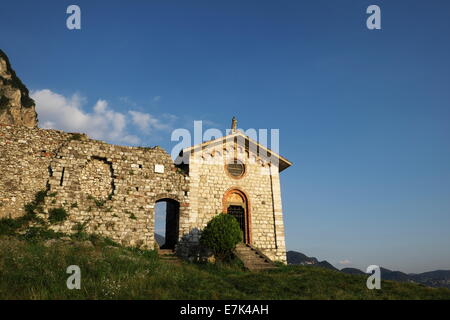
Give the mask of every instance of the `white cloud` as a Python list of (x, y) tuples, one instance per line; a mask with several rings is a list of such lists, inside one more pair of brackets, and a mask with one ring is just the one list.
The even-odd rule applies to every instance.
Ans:
[(343, 265), (347, 265), (351, 264), (351, 261), (347, 259), (346, 259), (339, 261), (339, 264)]
[(86, 103), (86, 99), (78, 94), (75, 94), (68, 98), (60, 94), (53, 92), (48, 89), (33, 91), (30, 96), (36, 101), (36, 107), (40, 123), (42, 128), (57, 129), (72, 132), (80, 132), (88, 134), (91, 138), (103, 140), (115, 143), (125, 143), (135, 145), (139, 144), (141, 140), (138, 136), (129, 133), (129, 123), (135, 124), (145, 134), (155, 130), (165, 130), (171, 128), (164, 120), (168, 119), (170, 124), (170, 117), (163, 115), (161, 120), (150, 114), (131, 110), (126, 113), (118, 112), (109, 107), (108, 102), (104, 100), (98, 100), (89, 112), (83, 111), (82, 106)]
[(154, 129), (159, 129), (159, 130), (168, 128), (167, 127), (167, 125), (163, 123), (159, 120), (151, 115), (151, 114), (139, 112), (140, 111), (129, 111), (130, 116), (131, 114), (132, 122), (139, 127), (142, 131), (147, 132)]
[(173, 123), (177, 120), (176, 116), (168, 114), (164, 114), (159, 117), (159, 119), (152, 115), (148, 113), (144, 113), (137, 111), (132, 110), (128, 112), (130, 114), (132, 123), (137, 126), (141, 130), (144, 132), (149, 133), (156, 130), (168, 131), (173, 128)]
[(124, 96), (126, 97), (119, 97), (119, 101), (124, 104), (134, 107), (137, 107), (137, 103), (133, 101), (128, 97)]
[(153, 98), (153, 102), (156, 102), (160, 101), (161, 97), (162, 96), (156, 96)]

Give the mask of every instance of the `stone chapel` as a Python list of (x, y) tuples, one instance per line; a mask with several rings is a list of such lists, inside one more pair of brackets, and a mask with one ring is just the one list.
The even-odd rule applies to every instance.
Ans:
[(179, 231), (184, 234), (188, 234), (195, 228), (201, 230), (214, 215), (220, 213), (230, 214), (237, 218), (242, 230), (244, 242), (259, 249), (272, 260), (286, 262), (286, 251), (280, 183), (280, 173), (291, 165), (291, 162), (261, 145), (236, 128), (237, 121), (233, 117), (231, 133), (226, 136), (199, 144), (183, 150), (182, 155), (186, 163), (184, 167), (189, 177), (189, 211), (188, 220)]

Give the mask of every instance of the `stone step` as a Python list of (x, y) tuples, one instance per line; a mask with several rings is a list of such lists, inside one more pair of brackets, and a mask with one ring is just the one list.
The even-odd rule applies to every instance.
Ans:
[(238, 253), (245, 256), (251, 257), (255, 257), (260, 258), (261, 256), (256, 253), (252, 252), (243, 252), (235, 251)]
[(182, 263), (181, 259), (175, 255), (175, 252), (171, 249), (160, 249), (158, 252), (159, 257), (161, 261), (177, 265), (181, 265)]
[(160, 249), (158, 252), (158, 254), (174, 254), (174, 251), (171, 249)]
[(161, 261), (177, 261), (180, 259), (176, 258), (160, 258)]
[(254, 259), (252, 258), (259, 259), (264, 259), (264, 258), (258, 255), (250, 253), (236, 253), (238, 254), (245, 257), (249, 259)]
[(267, 262), (255, 260), (247, 260), (246, 262), (247, 264), (258, 265), (272, 265), (272, 264)]
[(256, 250), (250, 246), (241, 243), (237, 245), (235, 249), (235, 253), (238, 257), (243, 263), (246, 268), (251, 271), (258, 271), (274, 269), (276, 268), (274, 264), (267, 258), (265, 257)]
[(256, 261), (247, 261), (247, 264), (254, 266), (272, 266), (272, 264), (266, 262)]
[(247, 259), (253, 259), (262, 260), (270, 263), (270, 261), (269, 261), (265, 258), (258, 255), (253, 254), (239, 253), (237, 253), (241, 256), (245, 257)]
[(274, 266), (255, 266), (250, 265), (246, 266), (247, 269), (251, 271), (258, 271), (273, 270), (277, 268)]
[(255, 252), (249, 251), (235, 251), (238, 253), (243, 255), (250, 256), (260, 257), (260, 255)]
[(266, 263), (255, 262), (251, 261), (253, 262), (247, 262), (246, 264), (250, 266), (256, 267), (263, 266), (272, 266), (272, 264)]
[(249, 253), (257, 255), (259, 255), (256, 251), (249, 249), (237, 249), (234, 251), (242, 253)]
[(176, 256), (173, 250), (160, 250), (158, 253), (158, 254), (160, 258), (165, 257), (176, 257)]

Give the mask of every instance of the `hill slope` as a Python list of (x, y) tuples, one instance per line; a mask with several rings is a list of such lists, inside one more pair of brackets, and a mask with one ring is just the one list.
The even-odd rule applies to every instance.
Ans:
[[(306, 266), (283, 266), (276, 270), (257, 273), (251, 273), (243, 270), (239, 263), (229, 266), (183, 263), (179, 265), (170, 264), (160, 260), (155, 252), (132, 249), (117, 246), (106, 240), (92, 237), (82, 239), (68, 238), (41, 241), (31, 238), (26, 241), (16, 237), (0, 236), (0, 299), (450, 299), (450, 290), (429, 288), (414, 284), (383, 281), (381, 290), (367, 290), (365, 276), (350, 275), (328, 269)], [(81, 270), (81, 290), (67, 290), (66, 285), (67, 275), (66, 268), (70, 265), (78, 265)]]

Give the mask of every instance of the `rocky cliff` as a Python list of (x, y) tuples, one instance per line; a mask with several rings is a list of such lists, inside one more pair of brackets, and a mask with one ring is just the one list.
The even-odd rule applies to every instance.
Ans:
[(29, 127), (37, 127), (38, 120), (33, 99), (30, 98), (28, 90), (22, 82), (17, 76), (14, 70), (12, 69), (8, 58), (4, 52), (0, 50), (0, 124), (17, 125), (21, 125)]

